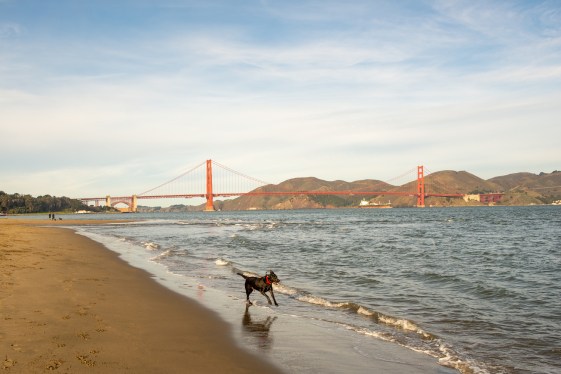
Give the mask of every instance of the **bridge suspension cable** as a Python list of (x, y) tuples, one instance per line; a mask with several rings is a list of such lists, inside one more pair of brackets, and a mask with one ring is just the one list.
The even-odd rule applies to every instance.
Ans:
[(191, 169), (168, 181), (157, 186), (142, 193), (138, 194), (138, 196), (146, 195), (147, 194), (163, 187), (170, 184), (191, 173), (199, 168), (207, 162), (203, 160), (203, 162), (199, 164)]
[(220, 167), (228, 171), (238, 175), (247, 179), (251, 180), (260, 184), (265, 185), (271, 184), (271, 183), (263, 181), (253, 177), (247, 175), (232, 169), (215, 161), (213, 161), (213, 165), (219, 166)]
[(411, 179), (407, 181), (414, 180), (417, 178), (417, 168), (413, 168), (408, 170), (402, 174), (398, 176), (385, 181), (385, 183), (392, 185), (395, 185), (396, 180), (397, 181), (402, 180), (406, 177), (411, 178)]

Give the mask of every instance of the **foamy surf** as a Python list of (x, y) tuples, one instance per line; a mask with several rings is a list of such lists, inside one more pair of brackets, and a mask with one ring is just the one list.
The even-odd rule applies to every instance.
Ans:
[(152, 257), (151, 260), (152, 261), (157, 261), (169, 256), (172, 255), (172, 251), (173, 250), (169, 249), (161, 253), (156, 256)]
[(157, 244), (152, 242), (142, 242), (142, 245), (147, 249), (153, 251), (153, 250), (157, 250), (161, 247)]
[(417, 324), (409, 320), (388, 315), (372, 310), (368, 308), (352, 302), (333, 302), (319, 296), (298, 294), (296, 290), (286, 287), (280, 292), (295, 295), (295, 299), (307, 303), (334, 309), (341, 309), (352, 312), (370, 319), (376, 323), (381, 324), (420, 335), (424, 339), (435, 339), (436, 337), (420, 328)]

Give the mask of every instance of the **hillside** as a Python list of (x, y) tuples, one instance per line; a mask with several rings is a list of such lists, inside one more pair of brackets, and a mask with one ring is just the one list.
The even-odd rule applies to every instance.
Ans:
[(555, 171), (551, 173), (544, 173), (536, 174), (521, 172), (493, 178), (488, 180), (500, 186), (506, 193), (503, 200), (503, 204), (508, 205), (548, 204), (561, 199), (561, 171)]
[[(530, 173), (520, 173), (497, 177), (485, 180), (466, 171), (457, 171), (448, 170), (433, 173), (425, 177), (425, 193), (457, 193), (461, 194), (504, 193), (504, 201), (499, 205), (518, 205), (549, 204), (554, 201), (561, 199), (561, 172), (542, 173), (538, 175)], [(271, 209), (291, 209), (356, 207), (362, 198), (379, 203), (391, 202), (393, 207), (411, 207), (416, 205), (416, 196), (403, 196), (387, 195), (379, 196), (295, 195), (287, 196), (243, 196), (236, 199), (223, 202), (217, 202), (216, 208), (224, 210)], [(338, 181), (327, 181), (312, 177), (291, 179), (276, 185), (269, 185), (254, 191), (343, 191), (347, 190), (360, 191), (376, 191), (407, 192), (416, 193), (416, 180), (400, 186), (394, 186), (378, 180), (364, 180), (352, 182)], [(474, 201), (465, 202), (462, 198), (444, 197), (431, 197), (426, 200), (426, 206), (471, 206), (484, 204)]]
[[(243, 196), (233, 200), (229, 200), (222, 202), (217, 202), (216, 208), (224, 210), (272, 209), (294, 209), (317, 208), (331, 208), (355, 206), (360, 202), (362, 196), (314, 195), (281, 195), (277, 196)], [(254, 192), (268, 192), (273, 191), (277, 192), (298, 191), (384, 191), (392, 189), (394, 187), (386, 183), (376, 180), (364, 180), (352, 182), (347, 182), (339, 180), (335, 181), (327, 181), (312, 177), (296, 178), (285, 181), (277, 185), (268, 185), (254, 190)]]
[(503, 176), (495, 177), (488, 180), (501, 186), (505, 190), (510, 190), (519, 186), (524, 185), (530, 184), (534, 182), (538, 179), (538, 175), (530, 173), (524, 172), (516, 173)]
[[(433, 173), (425, 177), (425, 193), (450, 193), (469, 194), (495, 192), (501, 192), (501, 187), (493, 182), (486, 181), (472, 174), (465, 171), (452, 171), (448, 170)], [(426, 200), (426, 205), (439, 206), (450, 206), (475, 205), (471, 202), (467, 203), (461, 199), (454, 198), (432, 197)], [(399, 196), (392, 200), (393, 205), (399, 207), (416, 206), (416, 196)], [(393, 191), (405, 192), (412, 191), (416, 191), (417, 181), (415, 180), (399, 187), (394, 188)]]
[[(348, 182), (339, 180), (327, 181), (313, 177), (292, 178), (276, 185), (272, 184), (257, 189), (252, 192), (325, 191), (374, 191), (407, 192), (412, 196), (380, 195), (301, 195), (255, 196), (243, 196), (230, 200), (215, 200), (215, 208), (221, 210), (273, 210), (323, 208), (342, 208), (357, 207), (363, 197), (372, 202), (383, 203), (390, 201), (393, 207), (412, 207), (416, 205), (416, 179), (401, 186), (394, 186), (384, 182), (370, 179)], [(430, 174), (425, 177), (425, 193), (454, 193), (463, 194), (504, 193), (503, 200), (496, 205), (521, 205), (550, 204), (554, 201), (561, 200), (561, 172), (533, 174), (529, 173), (516, 173), (485, 180), (469, 172), (447, 170)], [(455, 197), (430, 197), (425, 200), (426, 206), (475, 206), (484, 204)], [(158, 208), (158, 211), (175, 211), (204, 210), (204, 204), (197, 207), (180, 205), (167, 208)], [(156, 211), (155, 208), (141, 207), (141, 211)]]
[(501, 186), (505, 191), (518, 190), (525, 190), (539, 192), (540, 195), (547, 196), (557, 196), (561, 195), (561, 171), (555, 171), (551, 173), (542, 173), (538, 174), (526, 173), (519, 173), (503, 176), (491, 178), (489, 181)]

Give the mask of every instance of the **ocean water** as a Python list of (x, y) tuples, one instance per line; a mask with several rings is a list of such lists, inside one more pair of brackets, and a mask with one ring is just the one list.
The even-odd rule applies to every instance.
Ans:
[[(236, 306), (245, 302), (243, 280), (236, 273), (263, 275), (272, 269), (282, 281), (275, 288), (275, 296), (281, 306), (277, 310), (305, 321), (320, 321), (322, 329), (345, 330), (356, 335), (357, 341), (384, 340), (433, 357), (443, 367), (455, 368), (462, 373), (561, 373), (561, 206), (536, 206), (532, 207), (479, 207), (475, 208), (267, 211), (123, 215), (136, 222), (78, 227), (78, 232), (101, 242), (135, 265), (155, 273), (168, 284), (175, 284), (178, 292), (184, 289), (215, 290), (228, 296)], [(258, 308), (268, 308), (265, 297), (255, 292), (250, 296)]]

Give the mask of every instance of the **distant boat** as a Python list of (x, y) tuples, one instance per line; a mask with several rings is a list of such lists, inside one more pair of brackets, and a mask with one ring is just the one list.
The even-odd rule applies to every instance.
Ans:
[(8, 216), (7, 213), (0, 212), (0, 218), (6, 218)]
[(361, 208), (392, 208), (391, 202), (387, 201), (389, 202), (384, 204), (374, 202), (370, 202), (364, 199), (362, 199), (358, 207)]

